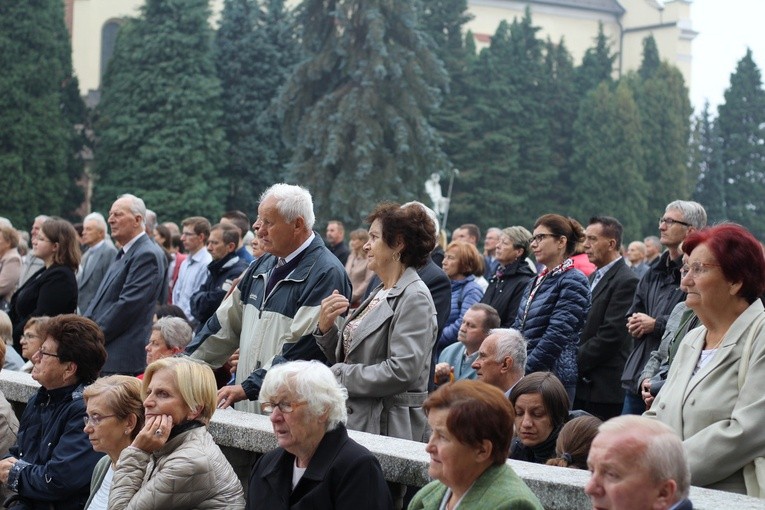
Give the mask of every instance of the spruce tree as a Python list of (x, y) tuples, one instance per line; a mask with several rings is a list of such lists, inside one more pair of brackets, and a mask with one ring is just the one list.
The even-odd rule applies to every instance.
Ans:
[(216, 54), (217, 72), (222, 84), (223, 123), (228, 144), (227, 165), (223, 173), (227, 181), (226, 209), (240, 209), (254, 214), (260, 193), (271, 184), (280, 180), (283, 167), (290, 156), (283, 144), (279, 127), (273, 111), (269, 107), (279, 88), (283, 84), (298, 58), (298, 44), (294, 36), (294, 20), (291, 13), (285, 9), (283, 0), (269, 0), (263, 4), (255, 0), (226, 0), (216, 40)]
[(718, 109), (719, 114), (716, 123), (721, 143), (721, 159), (724, 165), (725, 191), (725, 203), (727, 207), (727, 219), (740, 223), (748, 228), (760, 239), (765, 238), (765, 92), (763, 89), (761, 72), (753, 60), (752, 53), (748, 48), (746, 55), (738, 62), (735, 72), (731, 75), (729, 88), (724, 93), (724, 102)]
[(305, 0), (301, 6), (302, 41), (305, 60), (298, 65), (280, 94), (279, 111), (288, 145), (295, 150), (288, 171), (288, 178), (309, 188), (313, 194), (318, 217), (325, 222), (333, 217), (356, 225), (380, 200), (424, 199), (424, 184), (431, 174), (442, 171), (448, 163), (439, 147), (437, 134), (428, 121), (428, 116), (437, 106), (447, 82), (446, 72), (418, 27), (417, 2), (391, 2), (384, 0), (336, 0), (327, 5), (326, 0)]
[(117, 195), (128, 192), (136, 194), (163, 219), (180, 221), (184, 216), (197, 215), (215, 218), (223, 211), (226, 182), (219, 176), (226, 165), (224, 132), (221, 127), (220, 88), (213, 61), (212, 29), (209, 24), (210, 13), (207, 0), (148, 0), (142, 9), (140, 17), (125, 23), (118, 37), (113, 57), (104, 76), (96, 158), (97, 178), (95, 192), (96, 204), (106, 211)]
[(74, 180), (82, 171), (76, 165), (77, 143), (73, 126), (81, 112), (76, 100), (71, 102), (71, 87), (76, 86), (71, 67), (71, 50), (64, 22), (63, 3), (47, 1), (43, 2), (1, 2), (0, 7), (0, 127), (0, 172), (7, 186), (7, 198), (0, 203), (0, 215), (9, 218), (19, 229), (28, 227), (35, 216), (42, 213), (69, 216), (81, 197), (76, 191)]
[(602, 82), (596, 89), (590, 92), (582, 102), (574, 129), (574, 150), (571, 179), (572, 195), (576, 198), (571, 208), (571, 214), (584, 222), (593, 215), (607, 214), (616, 217), (624, 226), (624, 240), (642, 238), (642, 227), (647, 209), (647, 197), (651, 193), (641, 173), (642, 166), (641, 129), (640, 116), (630, 88), (624, 83), (619, 84), (613, 92), (607, 83)]
[(647, 214), (643, 220), (643, 234), (648, 235), (656, 233), (656, 218), (661, 217), (667, 204), (676, 199), (689, 199), (692, 186), (687, 176), (688, 170), (691, 108), (687, 89), (680, 71), (665, 61), (657, 65), (658, 56), (654, 40), (650, 37), (645, 40), (643, 62), (637, 73), (631, 73), (626, 79), (632, 88), (640, 113), (642, 128), (642, 141), (644, 165), (644, 178), (651, 186), (651, 191), (648, 197), (648, 207)]
[(709, 110), (709, 103), (707, 102), (695, 122), (692, 140), (692, 149), (690, 171), (694, 173), (697, 179), (693, 199), (704, 206), (707, 214), (709, 224), (715, 224), (727, 219), (725, 192), (725, 176), (721, 158), (720, 142), (715, 125)]
[(617, 56), (612, 53), (610, 44), (603, 31), (603, 24), (600, 22), (598, 33), (595, 39), (595, 46), (587, 49), (583, 57), (581, 65), (576, 70), (576, 78), (577, 88), (582, 98), (590, 91), (596, 88), (601, 82), (605, 81), (611, 83), (614, 62)]

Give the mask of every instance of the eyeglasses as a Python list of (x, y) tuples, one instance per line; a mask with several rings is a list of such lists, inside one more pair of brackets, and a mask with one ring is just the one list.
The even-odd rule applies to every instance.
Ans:
[(60, 359), (60, 356), (57, 354), (46, 352), (42, 350), (42, 348), (38, 350), (36, 354), (40, 356), (41, 358), (45, 356), (54, 357)]
[(679, 224), (688, 227), (692, 226), (691, 224), (683, 221), (677, 220), (670, 218), (663, 217), (658, 220), (659, 221), (659, 225), (664, 224), (665, 224), (669, 227), (673, 226), (675, 224)]
[(194, 232), (182, 232), (181, 237), (192, 237), (198, 235)]
[(694, 278), (699, 276), (708, 272), (710, 267), (721, 267), (720, 264), (695, 262), (692, 265), (684, 264), (680, 271), (682, 277), (685, 278), (689, 273)]
[(91, 416), (85, 415), (83, 419), (84, 426), (88, 426), (89, 424), (95, 427), (99, 426), (102, 421), (107, 418), (115, 417), (117, 415), (103, 415), (105, 416), (95, 415)]
[(533, 243), (538, 243), (544, 240), (545, 238), (550, 237), (560, 237), (554, 234), (545, 233), (541, 233), (533, 236), (531, 238), (530, 242)]
[(276, 403), (270, 402), (262, 402), (260, 405), (261, 411), (266, 414), (270, 414), (277, 408), (283, 413), (288, 414), (293, 412), (298, 407), (307, 404), (306, 400), (299, 402), (280, 402)]

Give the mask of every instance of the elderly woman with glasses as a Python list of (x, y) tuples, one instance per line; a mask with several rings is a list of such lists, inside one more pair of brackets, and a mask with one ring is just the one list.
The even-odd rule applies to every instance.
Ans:
[(207, 430), (207, 426), (216, 408), (217, 389), (213, 372), (209, 367), (186, 358), (166, 357), (149, 364), (144, 374), (142, 393), (145, 417), (145, 424), (128, 447), (122, 450), (115, 469), (108, 505), (109, 510), (149, 508), (166, 508), (243, 509), (244, 505), (242, 486), (232, 468)]
[(269, 415), (279, 447), (260, 458), (254, 466), (249, 481), (247, 509), (276, 510), (294, 508), (349, 509), (383, 510), (393, 508), (392, 500), (379, 463), (368, 450), (349, 438), (345, 426), (347, 392), (336, 380), (329, 368), (316, 361), (297, 361), (275, 366), (267, 373), (260, 394), (261, 410)]
[(0, 460), (0, 482), (17, 492), (16, 505), (20, 508), (54, 508), (58, 510), (81, 509), (88, 498), (92, 472), (101, 455), (93, 450), (83, 429), (83, 419), (86, 415), (83, 393), (84, 387), (95, 380), (106, 359), (103, 334), (98, 326), (89, 319), (74, 315), (61, 315), (48, 320), (40, 334), (45, 340), (33, 356), (34, 366), (31, 376), (42, 386), (28, 402), (21, 419), (16, 443), (10, 450), (10, 456)]
[(135, 377), (119, 375), (113, 375), (99, 379), (84, 390), (83, 395), (86, 405), (86, 415), (83, 419), (85, 432), (88, 436), (94, 450), (106, 454), (96, 465), (91, 482), (91, 493), (84, 510), (106, 510), (114, 471), (121, 452), (129, 446), (143, 426), (144, 411), (141, 396), (141, 382)]
[(670, 367), (667, 380), (646, 415), (656, 418), (670, 426), (682, 438), (689, 462), (694, 485), (715, 489), (765, 497), (761, 489), (765, 480), (754, 478), (754, 461), (765, 456), (765, 393), (761, 390), (765, 385), (765, 310), (760, 298), (765, 290), (765, 260), (761, 246), (751, 233), (739, 225), (723, 224), (688, 234), (681, 248), (688, 258), (681, 270), (681, 290), (686, 293), (686, 303), (696, 314), (702, 325), (685, 335)]

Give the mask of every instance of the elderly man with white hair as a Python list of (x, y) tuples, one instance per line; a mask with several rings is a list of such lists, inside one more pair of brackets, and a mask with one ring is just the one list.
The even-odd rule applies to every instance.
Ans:
[(592, 443), (587, 462), (591, 477), (585, 487), (585, 493), (589, 496), (594, 509), (601, 510), (692, 510), (693, 506), (688, 497), (691, 477), (688, 463), (681, 440), (669, 426), (649, 418), (631, 415), (625, 415), (611, 419), (599, 426), (598, 433)]
[(93, 298), (100, 284), (112, 262), (114, 262), (117, 252), (111, 240), (107, 238), (107, 222), (100, 213), (94, 212), (87, 215), (83, 222), (82, 243), (88, 247), (84, 255), (77, 275), (78, 291), (78, 310), (81, 312), (85, 311)]
[(280, 363), (297, 360), (326, 359), (316, 344), (312, 333), (317, 323), (322, 299), (336, 291), (351, 298), (351, 285), (344, 267), (325, 246), (321, 237), (313, 231), (314, 217), (312, 197), (306, 188), (285, 184), (274, 184), (261, 195), (258, 216), (253, 226), (266, 253), (251, 264), (230, 296), (224, 300), (215, 313), (198, 333), (187, 350), (193, 352), (192, 357), (206, 362), (214, 368), (221, 367), (238, 348), (240, 353), (235, 383), (218, 390), (219, 407), (225, 408), (237, 403), (237, 410), (259, 413), (258, 396), (267, 370)]
[(266, 375), (260, 393), (262, 411), (270, 416), (278, 447), (260, 458), (254, 465), (249, 479), (247, 509), (276, 510), (294, 508), (319, 508), (385, 510), (393, 508), (392, 498), (378, 461), (370, 451), (349, 438), (345, 425), (347, 418), (346, 401), (348, 397), (346, 389), (339, 384), (329, 368), (316, 361), (295, 361), (273, 367)]

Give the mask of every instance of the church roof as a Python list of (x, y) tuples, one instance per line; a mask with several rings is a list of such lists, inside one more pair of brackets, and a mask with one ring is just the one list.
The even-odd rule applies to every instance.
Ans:
[(544, 4), (593, 11), (603, 12), (618, 15), (624, 14), (625, 10), (617, 0), (532, 0), (528, 3), (535, 4)]

